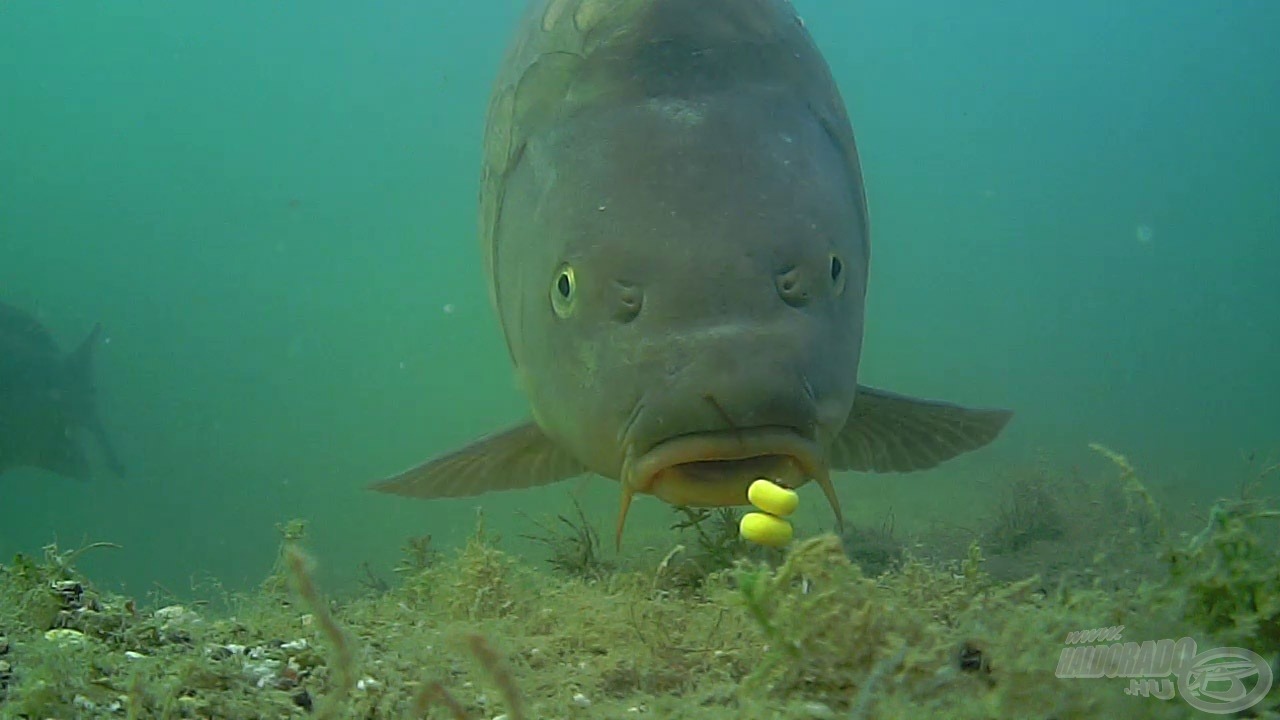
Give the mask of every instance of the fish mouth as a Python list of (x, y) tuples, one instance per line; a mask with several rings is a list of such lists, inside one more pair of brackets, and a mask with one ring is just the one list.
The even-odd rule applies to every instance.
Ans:
[(684, 434), (663, 440), (641, 455), (628, 458), (622, 473), (622, 498), (616, 538), (619, 545), (631, 499), (636, 492), (651, 494), (673, 505), (710, 507), (748, 505), (747, 489), (756, 479), (765, 478), (785, 487), (796, 488), (813, 479), (820, 485), (835, 515), (838, 524), (842, 526), (842, 512), (831, 482), (825, 455), (814, 440), (795, 428), (780, 426), (765, 426), (752, 428)]

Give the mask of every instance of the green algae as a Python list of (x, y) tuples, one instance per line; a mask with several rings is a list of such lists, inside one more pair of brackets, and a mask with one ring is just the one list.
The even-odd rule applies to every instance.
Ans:
[[(1125, 640), (1195, 637), (1202, 647), (1246, 646), (1275, 664), (1280, 655), (1280, 512), (1267, 500), (1245, 496), (1218, 501), (1197, 526), (1176, 527), (1125, 457), (1099, 447), (1120, 472), (1088, 482), (1073, 476), (1070, 499), (1045, 474), (1022, 480), (993, 507), (990, 524), (963, 537), (904, 538), (894, 544), (893, 561), (872, 566), (854, 561), (846, 546), (867, 532), (803, 538), (783, 553), (761, 552), (731, 535), (732, 514), (682, 513), (661, 563), (620, 556), (611, 567), (600, 561), (589, 519), (582, 513), (540, 527), (556, 561), (546, 567), (502, 551), (480, 515), (469, 542), (453, 552), (436, 551), (426, 536), (410, 541), (389, 589), (335, 602), (311, 581), (305, 522), (282, 524), (280, 561), (255, 592), (223, 597), (224, 610), (179, 604), (144, 608), (128, 598), (97, 590), (74, 566), (78, 555), (50, 546), (39, 558), (22, 555), (0, 567), (0, 717), (169, 718), (347, 717), (528, 718), (995, 718), (1188, 717), (1199, 713), (1181, 700), (1131, 697), (1122, 678), (1059, 678), (1055, 674), (1068, 632), (1123, 625)], [(1079, 565), (1042, 564), (1046, 547)], [(1275, 716), (1274, 697), (1251, 709), (1256, 716)], [(1052, 502), (1052, 523), (1026, 515)], [(1080, 509), (1100, 507), (1111, 514), (1085, 518)]]

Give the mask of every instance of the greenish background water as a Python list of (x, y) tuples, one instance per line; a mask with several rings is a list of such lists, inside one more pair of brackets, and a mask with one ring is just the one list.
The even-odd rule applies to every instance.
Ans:
[[(212, 2), (0, 0), (0, 299), (37, 312), (68, 349), (101, 320), (111, 337), (97, 358), (102, 411), (131, 473), (81, 484), (32, 470), (0, 477), (0, 558), (59, 541), (111, 540), (125, 549), (86, 561), (99, 578), (142, 594), (156, 583), (183, 594), (194, 577), (214, 576), (236, 588), (259, 580), (272, 564), (278, 522), (306, 516), (330, 586), (354, 583), (362, 560), (384, 572), (406, 536), (429, 532), (447, 546), (471, 533), (476, 506), (511, 542), (531, 525), (520, 513), (562, 512), (573, 492), (611, 529), (617, 492), (608, 480), (586, 479), (538, 490), (428, 503), (368, 493), (363, 484), (525, 416), (484, 288), (474, 224), (480, 137), (490, 83), (521, 6), (518, 2)], [(997, 445), (927, 474), (839, 479), (844, 505), (854, 520), (875, 521), (892, 508), (901, 526), (962, 518), (990, 502), (994, 480), (1045, 452), (1058, 464), (1100, 468), (1084, 444), (1096, 439), (1130, 454), (1163, 491), (1197, 500), (1235, 492), (1249, 453), (1280, 454), (1280, 81), (1280, 5), (1266, 0), (1091, 0), (1074, 3), (797, 0), (842, 87), (858, 137), (873, 215), (874, 259), (862, 381), (904, 392), (1017, 409), (1015, 421)], [(664, 545), (669, 511), (650, 498), (629, 521), (627, 543)]]

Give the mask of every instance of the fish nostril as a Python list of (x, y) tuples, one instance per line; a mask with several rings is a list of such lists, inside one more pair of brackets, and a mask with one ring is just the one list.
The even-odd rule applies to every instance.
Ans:
[(809, 300), (809, 294), (800, 268), (792, 267), (776, 275), (776, 287), (781, 298), (790, 305), (797, 307), (805, 305)]
[(618, 292), (613, 314), (615, 320), (621, 323), (627, 323), (632, 321), (638, 316), (643, 304), (643, 293), (638, 287), (626, 283), (616, 282)]

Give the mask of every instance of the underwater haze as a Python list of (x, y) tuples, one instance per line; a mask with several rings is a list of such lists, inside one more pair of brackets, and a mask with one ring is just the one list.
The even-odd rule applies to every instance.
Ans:
[[(522, 7), (520, 2), (213, 2), (0, 0), (0, 300), (36, 314), (68, 351), (100, 321), (106, 333), (94, 367), (102, 416), (128, 472), (80, 482), (30, 468), (0, 475), (0, 558), (90, 540), (122, 545), (82, 560), (101, 584), (142, 596), (156, 588), (181, 597), (212, 578), (233, 589), (257, 584), (275, 562), (279, 524), (305, 517), (326, 587), (340, 590), (393, 565), (406, 537), (430, 533), (441, 547), (457, 546), (473, 532), (477, 507), (513, 548), (536, 515), (564, 512), (571, 494), (607, 529), (617, 510), (617, 484), (597, 478), (459, 500), (419, 501), (370, 492), (366, 484), (527, 416), (485, 288), (475, 225), (481, 138), (488, 93)], [(861, 382), (916, 395), (1016, 410), (1008, 430), (991, 446), (926, 474), (836, 477), (845, 510), (857, 522), (893, 515), (904, 528), (975, 516), (992, 501), (991, 477), (1043, 455), (1060, 465), (1106, 466), (1087, 446), (1093, 440), (1124, 451), (1167, 496), (1202, 504), (1236, 491), (1252, 465), (1280, 455), (1280, 43), (1280, 4), (1266, 0), (1089, 0), (1070, 3), (795, 0), (844, 94), (859, 146), (872, 217), (872, 264)], [(628, 542), (662, 544), (672, 513), (653, 498), (642, 498), (628, 525)], [(801, 491), (817, 532), (830, 524), (815, 487)]]

